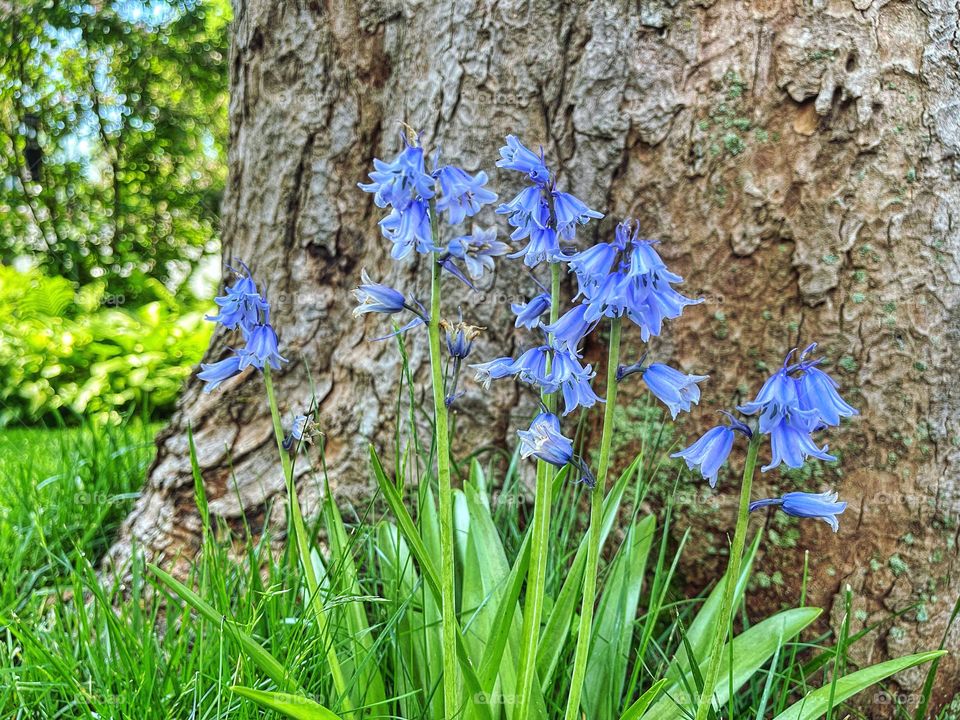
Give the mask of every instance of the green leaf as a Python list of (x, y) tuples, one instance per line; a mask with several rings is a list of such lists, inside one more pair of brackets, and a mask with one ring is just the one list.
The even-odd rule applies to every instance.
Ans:
[[(508, 590), (511, 577), (511, 570), (498, 532), (480, 491), (468, 482), (464, 488), (470, 521), (466, 549), (466, 561), (463, 566), (462, 603), (466, 640), (475, 656), (484, 656), (491, 643), (496, 643), (499, 648), (495, 656), (501, 659), (493, 677), (499, 677), (502, 695), (511, 696), (516, 692), (516, 671), (519, 661), (519, 639), (523, 616), (514, 601), (514, 611), (510, 617), (499, 618), (500, 602)], [(491, 683), (485, 686), (490, 692), (493, 688)]]
[(637, 699), (625, 712), (621, 717), (621, 720), (639, 720), (645, 713), (648, 707), (658, 698), (668, 681), (665, 678), (660, 680), (652, 686)]
[(314, 701), (302, 696), (276, 692), (267, 692), (241, 686), (231, 686), (230, 690), (240, 696), (256, 703), (266, 709), (273, 710), (295, 720), (340, 720), (340, 717), (325, 707)]
[[(911, 655), (884, 662), (868, 667), (845, 676), (836, 682), (834, 700), (835, 707), (853, 695), (886, 678), (901, 671), (942, 657), (947, 652), (938, 650)], [(827, 685), (809, 693), (802, 699), (774, 718), (774, 720), (814, 720), (827, 713), (831, 688)]]
[[(768, 618), (753, 626), (734, 638), (733, 642), (724, 646), (718, 681), (714, 693), (714, 704), (722, 706), (729, 700), (731, 687), (735, 691), (744, 685), (785, 642), (798, 634), (821, 614), (820, 608), (799, 608), (782, 612)], [(658, 720), (681, 720), (686, 717), (685, 712), (671, 697), (690, 695), (689, 691), (676, 681), (653, 709), (652, 717)], [(709, 659), (705, 659), (700, 664), (701, 670), (706, 667)]]
[[(434, 556), (430, 554), (404, 504), (398, 489), (387, 477), (374, 447), (370, 445), (369, 450), (375, 477), (387, 503), (396, 518), (400, 532), (406, 541), (411, 552), (419, 564), (427, 585), (436, 601), (440, 603), (440, 583), (438, 574), (432, 558), (439, 557), (439, 545), (435, 542), (437, 550)], [(473, 707), (478, 715), (485, 720), (492, 720), (490, 705), (477, 701), (484, 696), (476, 671), (463, 638), (463, 634), (458, 622), (456, 627), (457, 643), (457, 654)]]
[[(376, 659), (372, 655), (373, 644), (364, 605), (359, 599), (354, 599), (342, 605), (342, 613), (354, 646), (354, 662), (357, 666), (358, 678), (355, 682), (363, 694), (362, 705), (374, 705), (386, 701), (386, 690)], [(335, 576), (337, 585), (330, 590), (359, 598), (362, 594), (355, 562), (351, 552), (352, 547), (341, 514), (329, 485), (328, 479), (324, 472), (324, 498), (322, 510), (331, 556), (329, 565), (336, 570), (329, 579)]]

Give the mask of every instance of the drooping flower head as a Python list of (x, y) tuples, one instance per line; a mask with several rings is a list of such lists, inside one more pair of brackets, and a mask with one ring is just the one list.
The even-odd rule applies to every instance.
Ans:
[(574, 454), (572, 441), (561, 434), (559, 418), (550, 412), (542, 412), (532, 421), (528, 430), (519, 430), (517, 433), (521, 441), (520, 450), (521, 458), (532, 456), (561, 468), (572, 460)]
[(382, 235), (393, 243), (391, 255), (394, 259), (403, 259), (414, 253), (427, 254), (443, 250), (439, 238), (434, 238), (433, 212), (444, 214), (449, 225), (458, 225), (477, 214), (482, 206), (496, 201), (496, 195), (485, 187), (488, 177), (483, 171), (472, 175), (456, 165), (439, 165), (439, 153), (434, 153), (432, 173), (425, 168), (424, 150), (419, 145), (419, 137), (412, 141), (402, 134), (403, 148), (393, 161), (387, 162), (374, 158), (374, 171), (370, 173), (371, 183), (358, 183), (361, 189), (374, 195), (374, 202), (378, 207), (391, 209), (389, 214), (379, 222)]
[[(691, 446), (671, 455), (683, 458), (691, 470), (697, 469), (714, 487), (719, 469), (727, 460), (737, 432), (758, 443), (761, 434), (770, 437), (772, 461), (761, 469), (765, 472), (782, 464), (799, 469), (809, 457), (830, 461), (835, 459), (812, 438), (814, 433), (838, 422), (840, 417), (854, 416), (858, 412), (838, 396), (838, 383), (817, 367), (821, 359), (806, 359), (817, 345), (813, 344), (802, 353), (797, 362), (790, 364), (795, 351), (790, 352), (782, 365), (764, 383), (754, 400), (739, 407), (738, 412), (757, 416), (755, 431), (729, 413), (730, 425), (712, 428)], [(753, 501), (748, 508), (752, 511), (765, 506), (778, 506), (785, 513), (799, 517), (819, 518), (830, 524), (835, 532), (838, 527), (837, 516), (845, 510), (846, 502), (838, 502), (836, 492), (820, 493), (791, 492), (780, 497)]]
[(673, 420), (680, 411), (689, 412), (692, 404), (698, 404), (700, 397), (700, 390), (697, 383), (707, 380), (709, 376), (693, 375), (687, 375), (668, 366), (660, 363), (652, 363), (643, 373), (644, 382), (655, 396), (669, 407)]
[(781, 498), (763, 499), (751, 502), (749, 508), (751, 512), (766, 506), (777, 506), (785, 513), (794, 517), (820, 519), (824, 521), (837, 533), (839, 526), (837, 516), (843, 513), (847, 506), (847, 502), (838, 500), (838, 493), (831, 491), (820, 493), (793, 492), (784, 494)]
[(434, 195), (434, 179), (425, 169), (424, 150), (416, 144), (408, 141), (407, 137), (401, 134), (404, 146), (400, 153), (390, 163), (374, 158), (374, 171), (369, 174), (371, 183), (358, 183), (359, 187), (366, 192), (374, 194), (374, 203), (381, 208), (390, 207), (402, 211), (418, 200), (430, 200)]
[(232, 275), (233, 283), (226, 288), (225, 295), (214, 299), (220, 309), (217, 316), (206, 317), (229, 330), (239, 330), (244, 340), (244, 345), (237, 349), (231, 349), (229, 356), (219, 361), (211, 363), (202, 363), (198, 378), (206, 382), (205, 393), (217, 388), (220, 384), (251, 366), (261, 370), (266, 366), (277, 369), (288, 360), (280, 355), (278, 337), (270, 322), (270, 305), (258, 289), (246, 264), (240, 262), (241, 272), (227, 266)]
[(589, 487), (594, 488), (596, 480), (586, 463), (574, 453), (572, 441), (563, 435), (560, 429), (560, 422), (556, 415), (543, 411), (533, 420), (528, 430), (519, 430), (517, 433), (521, 440), (520, 453), (523, 458), (531, 456), (560, 468), (570, 463), (580, 471), (580, 480)]
[(498, 240), (496, 230), (492, 228), (486, 229), (478, 226), (474, 226), (471, 234), (456, 237), (447, 244), (446, 251), (450, 257), (461, 260), (465, 266), (468, 274), (473, 280), (480, 280), (485, 273), (494, 271), (494, 258), (505, 255), (510, 251), (510, 246)]
[(583, 366), (576, 355), (565, 349), (561, 349), (550, 343), (545, 343), (526, 350), (515, 360), (509, 357), (502, 357), (486, 363), (472, 365), (478, 381), (488, 386), (491, 379), (499, 379), (511, 376), (536, 388), (543, 394), (561, 393), (565, 403), (564, 416), (581, 407), (588, 408), (601, 401), (592, 388), (592, 381), (595, 375), (590, 365)]
[(544, 292), (537, 295), (526, 303), (511, 303), (511, 309), (516, 316), (515, 327), (520, 328), (534, 329), (540, 325), (542, 316), (550, 310), (551, 306), (551, 297), (549, 293)]
[(441, 189), (436, 207), (438, 212), (447, 212), (449, 225), (457, 225), (463, 222), (466, 217), (471, 217), (479, 212), (482, 206), (496, 200), (497, 195), (484, 187), (488, 180), (486, 173), (480, 172), (472, 176), (457, 166), (447, 165), (434, 171)]
[(759, 415), (759, 431), (770, 436), (772, 461), (761, 469), (765, 472), (783, 463), (792, 468), (800, 468), (808, 456), (832, 462), (837, 458), (827, 453), (827, 446), (819, 447), (812, 437), (813, 433), (828, 426), (838, 424), (840, 418), (854, 415), (858, 412), (839, 397), (836, 382), (816, 366), (822, 361), (805, 359), (816, 348), (814, 343), (804, 351), (796, 363), (789, 363), (795, 351), (791, 351), (786, 357), (783, 364), (764, 384), (754, 400), (739, 407), (739, 411), (746, 415)]
[(565, 404), (564, 415), (568, 415), (579, 407), (588, 408), (599, 402), (603, 402), (592, 389), (591, 383), (595, 375), (590, 365), (582, 366), (574, 353), (554, 347), (553, 362), (548, 377), (548, 382), (560, 388)]
[(247, 343), (238, 352), (240, 359), (240, 371), (251, 365), (261, 370), (266, 365), (279, 370), (281, 362), (288, 362), (279, 354), (279, 341), (276, 333), (270, 324), (261, 324), (243, 332)]
[(511, 200), (497, 207), (496, 212), (507, 216), (509, 224), (514, 228), (510, 238), (517, 241), (529, 238), (527, 245), (510, 257), (523, 257), (526, 265), (534, 267), (543, 262), (558, 262), (565, 259), (560, 246), (560, 239), (573, 240), (578, 225), (585, 225), (589, 220), (602, 218), (603, 214), (591, 209), (572, 194), (558, 190), (550, 172), (544, 161), (542, 148), (539, 156), (526, 147), (514, 136), (506, 137), (506, 145), (500, 149), (501, 159), (497, 162), (497, 166), (523, 172), (531, 184), (524, 188)]
[(544, 325), (543, 329), (551, 335), (557, 348), (571, 353), (579, 357), (579, 347), (585, 337), (595, 328), (597, 323), (588, 321), (585, 316), (587, 308), (584, 304), (578, 304), (566, 312), (554, 323)]
[(408, 306), (403, 294), (391, 287), (383, 284), (373, 282), (365, 269), (361, 269), (361, 283), (353, 292), (359, 304), (354, 309), (353, 314), (357, 317), (367, 313), (374, 313), (393, 314), (401, 312)]
[(656, 241), (640, 238), (638, 224), (628, 219), (618, 225), (613, 243), (601, 243), (569, 257), (568, 264), (577, 277), (579, 293), (587, 307), (586, 318), (592, 322), (604, 317), (620, 317), (625, 315), (641, 329), (641, 339), (645, 342), (661, 333), (663, 320), (678, 318), (686, 306), (697, 304), (703, 301), (686, 298), (671, 286), (682, 281), (681, 277), (669, 271), (655, 249)]
[(556, 233), (567, 240), (574, 240), (577, 225), (586, 225), (590, 219), (603, 219), (603, 214), (591, 209), (584, 203), (569, 193), (553, 190), (552, 194)]
[(239, 355), (234, 352), (222, 360), (211, 363), (200, 363), (201, 370), (196, 376), (205, 382), (204, 392), (208, 393), (212, 391), (225, 381), (239, 374), (241, 371), (240, 365), (241, 359)]
[(262, 296), (250, 274), (248, 267), (240, 261), (238, 270), (227, 266), (232, 276), (233, 282), (225, 287), (225, 294), (217, 297), (213, 300), (219, 307), (217, 316), (207, 315), (205, 319), (212, 321), (229, 330), (252, 327), (262, 320), (269, 320), (269, 305)]
[(722, 425), (710, 429), (694, 443), (688, 447), (671, 455), (675, 458), (683, 458), (690, 470), (698, 470), (704, 479), (708, 480), (710, 487), (716, 487), (718, 471), (726, 461), (732, 449), (735, 437), (734, 431), (730, 426)]
[(526, 173), (532, 182), (539, 185), (545, 185), (549, 182), (550, 174), (544, 162), (542, 147), (540, 154), (536, 154), (526, 147), (513, 135), (507, 135), (506, 140), (506, 145), (500, 148), (501, 159), (496, 162), (496, 166), (521, 172)]

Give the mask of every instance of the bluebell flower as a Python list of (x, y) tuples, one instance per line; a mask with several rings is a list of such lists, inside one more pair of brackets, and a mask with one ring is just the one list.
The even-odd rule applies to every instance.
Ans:
[(572, 441), (561, 434), (559, 418), (555, 415), (546, 411), (539, 414), (532, 422), (528, 430), (517, 431), (521, 441), (520, 450), (521, 456), (525, 458), (531, 456), (560, 468), (568, 464), (573, 465), (579, 472), (579, 480), (591, 488), (595, 487), (596, 479), (584, 461), (574, 453)]
[(828, 447), (819, 448), (810, 435), (817, 425), (817, 417), (799, 410), (790, 410), (783, 417), (769, 432), (770, 437), (772, 458), (771, 463), (760, 468), (765, 472), (777, 467), (782, 462), (794, 469), (801, 468), (807, 457), (813, 457), (826, 461), (835, 461), (836, 457), (827, 453)]
[(797, 383), (797, 391), (800, 408), (807, 410), (813, 410), (817, 412), (822, 423), (829, 426), (838, 426), (842, 417), (849, 417), (859, 414), (857, 410), (842, 399), (837, 391), (840, 386), (829, 375), (818, 368), (811, 365), (801, 369), (802, 374)]
[[(747, 415), (760, 414), (759, 427), (761, 432), (770, 433), (781, 421), (790, 410), (802, 410), (800, 406), (796, 380), (789, 375), (789, 369), (786, 364), (766, 380), (754, 400), (738, 407), (739, 411)], [(810, 424), (812, 431), (814, 423), (807, 422), (809, 418), (816, 417), (816, 413), (805, 412), (796, 414), (795, 418), (801, 418), (804, 425)]]
[(709, 430), (695, 442), (688, 447), (670, 456), (683, 458), (690, 470), (698, 469), (704, 479), (708, 480), (711, 487), (716, 487), (718, 471), (726, 462), (733, 446), (734, 438), (734, 430), (728, 426), (716, 426)]
[(471, 352), (474, 339), (479, 336), (484, 328), (469, 325), (461, 321), (456, 324), (440, 319), (440, 327), (445, 331), (446, 343), (449, 355), (453, 358), (462, 360), (466, 358)]
[(550, 385), (558, 387), (563, 395), (565, 405), (564, 416), (579, 407), (589, 408), (598, 402), (603, 402), (592, 389), (591, 382), (595, 375), (590, 365), (583, 367), (572, 352), (554, 349), (551, 368), (548, 378)]
[(519, 328), (524, 327), (528, 329), (535, 329), (540, 323), (540, 317), (551, 309), (551, 295), (545, 292), (539, 294), (526, 303), (511, 303), (511, 309), (516, 315), (515, 327)]
[(623, 289), (626, 279), (625, 274), (616, 270), (603, 278), (597, 286), (590, 289), (584, 289), (585, 298), (583, 302), (587, 307), (585, 314), (585, 319), (590, 322), (596, 322), (603, 317), (621, 317), (627, 309), (627, 301)]
[(433, 240), (429, 206), (426, 200), (417, 199), (402, 210), (395, 207), (390, 214), (379, 222), (381, 229), (382, 235), (394, 244), (390, 255), (395, 259), (403, 259), (415, 250), (423, 255), (439, 250), (434, 244)]
[(215, 389), (223, 382), (237, 375), (241, 372), (240, 364), (241, 360), (240, 356), (235, 353), (222, 360), (212, 363), (201, 363), (201, 370), (196, 376), (205, 382), (204, 392), (208, 393)]
[(525, 458), (531, 456), (561, 468), (571, 462), (574, 455), (573, 445), (571, 440), (562, 435), (559, 418), (554, 414), (547, 412), (542, 412), (532, 421), (528, 431), (521, 430), (517, 433), (521, 440), (520, 451), (521, 456)]
[(375, 205), (382, 208), (390, 206), (401, 212), (419, 199), (428, 200), (434, 196), (435, 181), (431, 175), (425, 171), (423, 149), (409, 144), (403, 136), (405, 147), (391, 163), (374, 158), (374, 172), (370, 173), (371, 183), (357, 185), (366, 192), (373, 193)]
[(514, 374), (522, 381), (540, 388), (545, 393), (555, 392), (559, 387), (559, 383), (555, 380), (556, 374), (547, 369), (552, 359), (552, 348), (546, 344), (526, 350), (513, 365)]
[(640, 328), (643, 342), (660, 334), (664, 320), (679, 317), (685, 307), (703, 300), (686, 298), (671, 286), (682, 281), (681, 277), (669, 271), (654, 248), (656, 242), (639, 238), (639, 226), (630, 219), (618, 224), (614, 242), (599, 244), (568, 258), (568, 263), (577, 276), (580, 294), (589, 308), (586, 315), (588, 320), (595, 321), (603, 317), (619, 317), (625, 315)]
[(471, 234), (457, 237), (450, 241), (445, 250), (452, 257), (462, 260), (471, 278), (475, 280), (481, 279), (485, 272), (494, 272), (494, 258), (507, 254), (510, 250), (510, 246), (497, 239), (497, 232), (495, 228), (486, 229), (475, 226)]
[(573, 195), (553, 189), (552, 193), (554, 212), (556, 223), (556, 231), (562, 237), (568, 240), (574, 240), (577, 224), (585, 225), (591, 218), (598, 219), (602, 218), (603, 214), (591, 209)]
[(251, 327), (259, 323), (262, 317), (268, 318), (269, 305), (261, 295), (245, 264), (240, 263), (242, 270), (238, 271), (228, 267), (234, 274), (235, 282), (225, 288), (225, 294), (214, 299), (219, 308), (217, 316), (206, 316), (206, 319), (217, 323), (230, 330), (240, 327)]
[(544, 325), (543, 329), (552, 336), (555, 347), (579, 356), (579, 346), (583, 339), (596, 326), (596, 322), (590, 322), (585, 317), (588, 309), (586, 305), (580, 304), (573, 307), (558, 318), (555, 323)]
[(279, 353), (277, 334), (269, 323), (264, 323), (244, 331), (247, 345), (238, 352), (240, 360), (238, 369), (242, 370), (251, 365), (259, 369), (268, 364), (274, 369), (280, 369), (280, 362), (288, 362)]
[(706, 380), (710, 376), (688, 375), (661, 363), (652, 363), (643, 373), (643, 379), (647, 386), (655, 396), (669, 407), (673, 420), (680, 411), (690, 412), (691, 404), (698, 404), (700, 397), (700, 390), (697, 383)]
[(837, 385), (830, 377), (815, 367), (819, 360), (807, 361), (805, 356), (815, 348), (815, 344), (806, 349), (796, 364), (789, 363), (796, 350), (789, 352), (781, 367), (765, 381), (755, 399), (737, 408), (746, 415), (759, 415), (759, 430), (771, 437), (772, 462), (761, 469), (765, 472), (783, 463), (792, 468), (800, 468), (808, 456), (831, 462), (837, 458), (828, 454), (826, 444), (821, 448), (812, 438), (812, 433), (828, 425), (838, 425), (840, 418), (856, 414), (856, 410), (843, 401), (837, 392)]
[(619, 249), (615, 245), (608, 243), (599, 243), (591, 247), (567, 257), (567, 264), (577, 277), (580, 295), (590, 296), (597, 291), (607, 278), (619, 253)]
[(504, 378), (516, 374), (514, 358), (507, 356), (503, 356), (484, 363), (474, 364), (470, 366), (475, 372), (475, 377), (476, 381), (480, 382), (484, 388), (489, 388), (491, 380)]
[(403, 294), (393, 288), (386, 285), (373, 282), (364, 268), (361, 272), (361, 284), (353, 292), (359, 304), (353, 311), (354, 316), (358, 317), (363, 314), (372, 312), (387, 314), (393, 314), (398, 313), (407, 308), (406, 300)]
[(668, 284), (676, 284), (682, 282), (682, 277), (669, 271), (665, 263), (656, 251), (655, 247), (659, 241), (641, 239), (634, 237), (629, 244), (629, 269), (628, 273), (631, 277), (642, 276), (655, 277), (659, 280)]
[(630, 275), (629, 271), (620, 286), (620, 298), (628, 318), (640, 328), (642, 341), (647, 342), (651, 336), (659, 336), (662, 330), (662, 324), (664, 319), (675, 319), (681, 315), (685, 307), (701, 303), (703, 299), (692, 299), (684, 296), (671, 287), (669, 283), (655, 273), (641, 276)]
[(556, 232), (551, 227), (534, 227), (530, 232), (528, 244), (521, 250), (508, 256), (512, 258), (523, 256), (525, 266), (534, 267), (542, 262), (559, 262), (563, 257), (559, 245)]
[(508, 216), (508, 223), (516, 229), (511, 235), (512, 240), (520, 240), (530, 236), (535, 229), (543, 229), (549, 226), (550, 212), (540, 187), (536, 186), (529, 186), (520, 191), (510, 202), (502, 204), (495, 209), (496, 214), (504, 214)]
[(506, 145), (500, 148), (501, 160), (496, 162), (497, 167), (515, 170), (527, 174), (531, 181), (539, 185), (546, 185), (549, 181), (549, 171), (544, 163), (542, 149), (539, 156), (527, 148), (513, 135), (507, 135), (506, 140)]
[(848, 504), (844, 501), (838, 501), (838, 496), (836, 492), (813, 493), (799, 492), (790, 492), (779, 498), (763, 499), (751, 502), (749, 508), (751, 512), (759, 508), (770, 506), (778, 506), (785, 513), (794, 517), (820, 519), (826, 522), (836, 533), (840, 527), (837, 516), (845, 511)]
[(457, 166), (448, 165), (439, 169), (436, 174), (440, 187), (440, 196), (436, 206), (438, 212), (447, 212), (449, 225), (457, 225), (463, 222), (465, 218), (475, 215), (484, 204), (488, 204), (496, 200), (497, 195), (484, 187), (488, 180), (486, 173), (482, 171), (473, 176)]

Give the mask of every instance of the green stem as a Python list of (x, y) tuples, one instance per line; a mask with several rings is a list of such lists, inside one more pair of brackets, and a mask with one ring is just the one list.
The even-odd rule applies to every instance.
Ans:
[(581, 614), (570, 690), (564, 720), (580, 720), (580, 703), (591, 641), (601, 538), (605, 482), (609, 466), (617, 391), (617, 371), (619, 364), (621, 337), (621, 317), (611, 319), (607, 367), (606, 396), (601, 439), (599, 464), (595, 487), (592, 492), (587, 554), (584, 575)]
[[(515, 718), (523, 720), (531, 716), (530, 706), (537, 673), (537, 662), (539, 639), (545, 588), (551, 514), (551, 495), (552, 479), (549, 464), (538, 460), (534, 507), (531, 530), (530, 558), (524, 607), (520, 659), (520, 675), (518, 682), (519, 708)], [(551, 263), (551, 299), (550, 322), (555, 323), (559, 316), (559, 303), (561, 272), (561, 263)], [(556, 394), (544, 394), (543, 400), (549, 412), (556, 412)]]
[(293, 465), (289, 453), (283, 446), (284, 432), (273, 385), (270, 367), (266, 364), (263, 369), (264, 380), (273, 423), (274, 433), (281, 461), (289, 501), (293, 533), (306, 582), (311, 607), (315, 616), (323, 647), (326, 649), (326, 658), (342, 708), (347, 712), (348, 718), (352, 716), (353, 706), (348, 693), (346, 683), (329, 629), (329, 623), (325, 612), (311, 555), (309, 536), (305, 527), (293, 477)]
[(744, 549), (749, 521), (749, 506), (759, 447), (762, 435), (756, 431), (750, 442), (745, 463), (740, 495), (737, 522), (726, 573), (725, 587), (719, 620), (715, 627), (708, 668), (704, 678), (704, 683), (697, 710), (695, 720), (706, 720), (712, 703), (714, 689), (718, 678), (726, 637), (732, 614), (735, 590), (740, 575)]
[(457, 621), (455, 603), (455, 577), (453, 539), (453, 501), (450, 468), (449, 432), (442, 363), (439, 325), (441, 310), (441, 269), (438, 253), (434, 253), (432, 258), (430, 315), (428, 329), (434, 403), (438, 482), (439, 486), (439, 512), (441, 555), (441, 601), (444, 699), (445, 717), (454, 718), (459, 711), (456, 644)]

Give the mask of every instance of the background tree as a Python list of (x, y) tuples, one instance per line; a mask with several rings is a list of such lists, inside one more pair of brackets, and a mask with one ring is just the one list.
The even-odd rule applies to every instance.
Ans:
[(152, 3), (121, 1), (96, 3), (29, 1), (0, 10), (0, 41), (5, 49), (0, 62), (0, 259), (6, 264), (24, 254), (39, 263), (47, 274), (63, 276), (79, 284), (102, 277), (109, 296), (127, 301), (141, 299), (147, 277), (178, 287), (203, 253), (216, 253), (218, 214), (224, 179), (227, 32), (230, 11), (226, 0), (186, 0)]
[[(309, 404), (313, 379), (331, 476), (345, 498), (367, 492), (366, 444), (388, 447), (400, 371), (392, 348), (367, 341), (383, 330), (352, 319), (349, 293), (364, 266), (382, 271), (389, 282), (410, 289), (416, 270), (390, 264), (371, 201), (356, 189), (374, 157), (397, 149), (399, 120), (425, 131), (425, 140), (469, 167), (491, 171), (503, 134), (514, 131), (532, 146), (540, 142), (568, 188), (608, 216), (596, 232), (606, 238), (623, 215), (639, 217), (650, 236), (664, 239), (663, 254), (709, 302), (686, 316), (655, 351), (680, 367), (712, 375), (698, 422), (712, 422), (713, 411), (740, 399), (788, 349), (816, 339), (863, 417), (837, 438), (841, 462), (816, 470), (851, 503), (840, 532), (778, 523), (760, 567), (772, 581), (765, 602), (795, 596), (805, 548), (811, 549), (811, 603), (825, 605), (847, 583), (856, 591), (851, 631), (919, 602), (919, 608), (882, 629), (863, 655), (900, 654), (937, 644), (960, 586), (956, 540), (960, 490), (956, 472), (960, 431), (958, 252), (960, 244), (958, 9), (949, 2), (656, 2), (512, 0), (492, 4), (473, 0), (427, 4), (236, 0), (230, 63), (229, 175), (223, 215), (224, 255), (249, 261), (274, 302), (274, 320), (291, 361), (276, 381), (288, 416)], [(171, 426), (161, 434), (147, 486), (110, 557), (122, 563), (133, 541), (167, 560), (194, 547), (197, 528), (185, 430), (193, 425), (212, 511), (229, 522), (265, 522), (269, 500), (283, 490), (260, 380), (249, 376), (227, 395), (207, 395), (191, 380)], [(509, 441), (534, 399), (506, 382), (485, 393), (469, 383), (459, 411), (458, 437)], [(517, 281), (509, 269), (500, 272), (495, 290), (474, 294), (463, 307), (470, 321), (492, 328), (475, 353), (482, 359), (512, 349), (505, 311)], [(679, 512), (703, 538), (703, 554), (686, 568), (691, 589), (712, 582), (732, 514), (695, 501)], [(796, 478), (775, 472), (763, 477), (760, 490), (793, 489)], [(413, 341), (409, 359), (419, 378), (426, 372), (425, 349)], [(943, 688), (955, 686), (957, 666), (947, 662)], [(911, 690), (923, 679), (920, 670), (899, 679)], [(219, 358), (225, 341), (215, 337), (208, 355)], [(514, 180), (504, 175), (492, 184), (508, 193)], [(308, 505), (315, 489), (303, 482)]]

